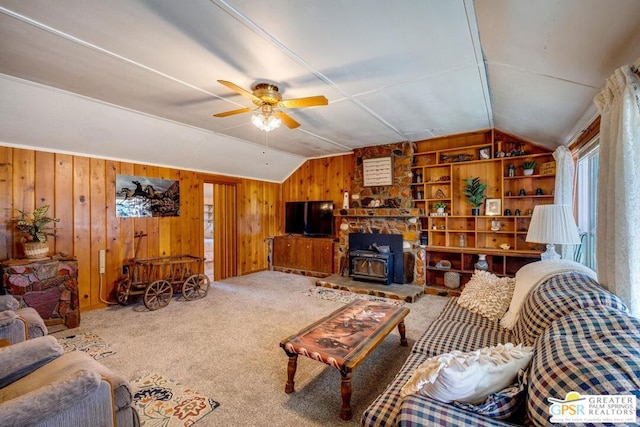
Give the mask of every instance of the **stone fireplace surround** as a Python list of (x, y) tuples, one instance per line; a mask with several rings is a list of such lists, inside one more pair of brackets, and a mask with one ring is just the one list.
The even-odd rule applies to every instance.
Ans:
[[(412, 178), (411, 169), (415, 145), (408, 142), (358, 148), (354, 151), (355, 163), (353, 179), (350, 190), (350, 206), (346, 209), (337, 209), (333, 211), (339, 227), (338, 234), (339, 239), (336, 260), (341, 275), (348, 275), (349, 233), (403, 234), (403, 254), (404, 270), (410, 269), (411, 274), (405, 275), (412, 279), (404, 282), (416, 285), (425, 286), (425, 263), (426, 255), (424, 249), (419, 246), (421, 209), (414, 208), (411, 187)], [(364, 186), (363, 167), (363, 160), (391, 156), (393, 171), (393, 184), (389, 186)], [(372, 203), (378, 203), (380, 207), (368, 207)]]

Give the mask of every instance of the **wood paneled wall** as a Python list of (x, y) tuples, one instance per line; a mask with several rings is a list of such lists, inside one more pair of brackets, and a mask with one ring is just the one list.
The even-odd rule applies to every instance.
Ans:
[[(351, 184), (353, 177), (356, 157), (352, 154), (308, 160), (282, 184), (282, 205), (286, 201), (329, 200), (333, 200), (336, 208), (342, 208), (344, 191), (351, 191)], [(282, 217), (280, 233), (284, 226), (283, 219), (285, 213), (281, 212)]]
[[(184, 254), (203, 256), (203, 181), (217, 182), (219, 177), (175, 169), (0, 146), (0, 205), (4, 208), (0, 212), (0, 260), (20, 255), (19, 233), (15, 232), (10, 218), (15, 217), (15, 208), (31, 212), (35, 207), (50, 204), (50, 214), (60, 219), (58, 236), (50, 241), (50, 254), (65, 253), (77, 257), (79, 268), (79, 289), (82, 309), (103, 306), (103, 299), (114, 300), (110, 295), (121, 274), (123, 263), (134, 256), (134, 234), (141, 231), (145, 233), (138, 257), (151, 257)], [(237, 215), (237, 252), (235, 256), (238, 275), (266, 269), (268, 265), (266, 238), (277, 233), (282, 226), (277, 220), (281, 202), (281, 185), (246, 179), (233, 179), (230, 185), (236, 185), (237, 206), (235, 212), (218, 212), (219, 215)], [(181, 195), (181, 216), (172, 218), (117, 218), (115, 207), (115, 180), (117, 174), (136, 175), (180, 181)], [(101, 249), (106, 250), (106, 272), (101, 279), (98, 271), (99, 253)]]

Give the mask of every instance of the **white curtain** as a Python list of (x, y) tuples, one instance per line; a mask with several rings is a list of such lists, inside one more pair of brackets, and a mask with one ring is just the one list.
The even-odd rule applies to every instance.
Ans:
[[(561, 204), (568, 205), (573, 213), (573, 198), (575, 166), (570, 150), (565, 146), (560, 146), (552, 153), (556, 163), (556, 172), (554, 196), (554, 204)], [(563, 259), (573, 259), (575, 245), (558, 245), (560, 250), (560, 253)]]
[(640, 78), (637, 73), (640, 66), (640, 58), (634, 65), (621, 67), (608, 79), (605, 87), (595, 98), (595, 102), (601, 114), (597, 220), (597, 244), (596, 253), (599, 281), (624, 301), (636, 317), (640, 317)]

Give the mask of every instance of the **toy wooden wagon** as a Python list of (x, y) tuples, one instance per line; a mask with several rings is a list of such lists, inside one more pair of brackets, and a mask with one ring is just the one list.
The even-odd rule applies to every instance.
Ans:
[[(138, 259), (137, 255), (140, 239), (138, 243), (134, 257), (125, 269), (126, 275), (119, 281), (116, 291), (117, 301), (125, 306), (133, 296), (142, 295), (145, 306), (150, 310), (157, 310), (168, 305), (174, 293), (180, 291), (186, 300), (194, 300), (206, 296), (210, 283), (209, 277), (202, 273), (205, 259), (189, 255), (170, 256)], [(141, 239), (144, 234), (137, 234), (136, 238)]]

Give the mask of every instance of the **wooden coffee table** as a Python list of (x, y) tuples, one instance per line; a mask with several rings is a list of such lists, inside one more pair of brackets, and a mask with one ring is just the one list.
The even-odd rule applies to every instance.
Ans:
[(342, 376), (341, 386), (342, 404), (340, 416), (343, 420), (349, 420), (352, 416), (350, 401), (352, 389), (352, 372), (378, 345), (397, 325), (400, 335), (401, 346), (407, 346), (404, 319), (410, 311), (408, 308), (387, 303), (358, 300), (339, 309), (305, 328), (301, 331), (283, 340), (280, 344), (289, 358), (287, 372), (288, 376), (285, 388), (285, 393), (292, 393), (294, 389), (294, 379), (297, 367), (297, 356), (303, 355), (338, 369)]

